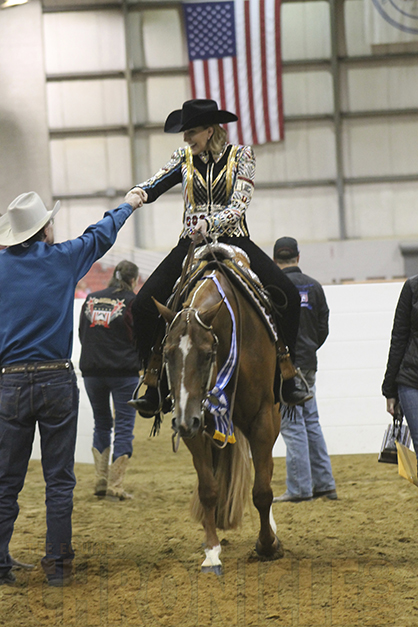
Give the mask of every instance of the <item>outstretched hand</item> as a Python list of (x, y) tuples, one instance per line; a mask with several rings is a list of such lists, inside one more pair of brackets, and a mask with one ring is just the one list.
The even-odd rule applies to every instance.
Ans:
[(125, 197), (124, 201), (132, 206), (133, 210), (137, 209), (139, 207), (143, 206), (144, 202), (146, 202), (148, 198), (147, 194), (144, 190), (139, 187), (135, 187), (128, 192)]

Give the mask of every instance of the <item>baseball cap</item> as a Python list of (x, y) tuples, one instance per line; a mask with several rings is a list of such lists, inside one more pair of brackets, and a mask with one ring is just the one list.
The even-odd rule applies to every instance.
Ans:
[(284, 259), (282, 260), (292, 259), (298, 256), (299, 252), (297, 240), (291, 237), (283, 237), (276, 240), (273, 253), (274, 259)]

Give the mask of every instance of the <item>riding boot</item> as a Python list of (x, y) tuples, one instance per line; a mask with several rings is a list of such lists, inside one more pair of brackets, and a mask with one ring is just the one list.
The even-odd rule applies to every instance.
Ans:
[(308, 384), (302, 374), (299, 368), (295, 368), (290, 356), (290, 352), (279, 335), (278, 342), (278, 357), (274, 384), (275, 402), (280, 402), (289, 406), (302, 405), (314, 396), (310, 389)]
[(160, 408), (160, 399), (161, 397), (162, 404), (161, 411), (165, 414), (171, 410), (171, 400), (168, 394), (169, 392), (166, 374), (164, 373), (160, 382), (160, 391), (157, 387), (153, 387), (149, 385), (144, 395), (138, 399), (133, 399), (129, 403), (134, 406), (140, 415), (145, 418), (152, 418), (157, 414)]
[(135, 407), (139, 414), (144, 418), (151, 418), (155, 415), (158, 410), (160, 399), (159, 393), (157, 388), (149, 386), (148, 387), (144, 395), (138, 399), (135, 400)]
[(127, 454), (125, 454), (114, 460), (110, 467), (108, 485), (106, 495), (106, 499), (114, 501), (132, 499), (132, 495), (128, 494), (123, 488), (123, 481), (127, 467), (129, 463), (129, 458)]
[[(288, 379), (284, 379), (281, 375), (280, 378), (278, 397), (281, 403), (292, 407), (296, 405), (302, 405), (309, 400), (313, 398), (313, 394), (309, 387), (309, 386), (299, 369), (297, 369), (295, 377)], [(277, 398), (276, 380), (275, 382), (275, 397)]]
[(107, 488), (108, 480), (109, 465), (110, 447), (107, 447), (101, 454), (97, 449), (93, 447), (92, 451), (94, 459), (96, 478), (96, 482), (94, 492), (95, 496), (105, 496)]

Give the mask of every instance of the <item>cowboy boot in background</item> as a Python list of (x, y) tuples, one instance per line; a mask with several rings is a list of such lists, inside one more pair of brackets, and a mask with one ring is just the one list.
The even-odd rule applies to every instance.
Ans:
[(97, 449), (93, 447), (92, 451), (94, 459), (96, 478), (96, 482), (95, 487), (94, 494), (102, 497), (106, 496), (108, 482), (109, 464), (110, 451), (110, 447), (107, 447), (101, 454)]
[(114, 501), (132, 499), (132, 495), (126, 493), (123, 487), (123, 481), (126, 470), (129, 463), (129, 458), (127, 454), (125, 454), (114, 460), (110, 467), (106, 499)]

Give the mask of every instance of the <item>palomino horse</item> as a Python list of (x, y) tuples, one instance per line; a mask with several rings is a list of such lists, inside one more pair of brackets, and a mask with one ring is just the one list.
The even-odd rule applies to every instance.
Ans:
[[(195, 517), (202, 523), (206, 534), (205, 549), (206, 556), (201, 571), (221, 573), (220, 546), (216, 528), (235, 528), (241, 520), (249, 488), (251, 451), (255, 473), (252, 496), (260, 518), (260, 529), (255, 551), (262, 557), (273, 559), (283, 556), (281, 545), (275, 534), (276, 527), (271, 511), (273, 495), (271, 485), (273, 468), (272, 449), (280, 429), (280, 414), (274, 403), (273, 383), (276, 365), (276, 349), (260, 317), (246, 298), (242, 296), (219, 269), (206, 271), (203, 277), (195, 286), (178, 313), (155, 301), (158, 309), (168, 326), (164, 344), (164, 359), (173, 405), (172, 427), (180, 435), (191, 452), (198, 477), (198, 504), (194, 508)], [(215, 425), (211, 415), (205, 408), (205, 401), (230, 353), (233, 336), (234, 316), (236, 321), (237, 368), (224, 389), (233, 406), (233, 444), (228, 443), (222, 448), (214, 441)]]

